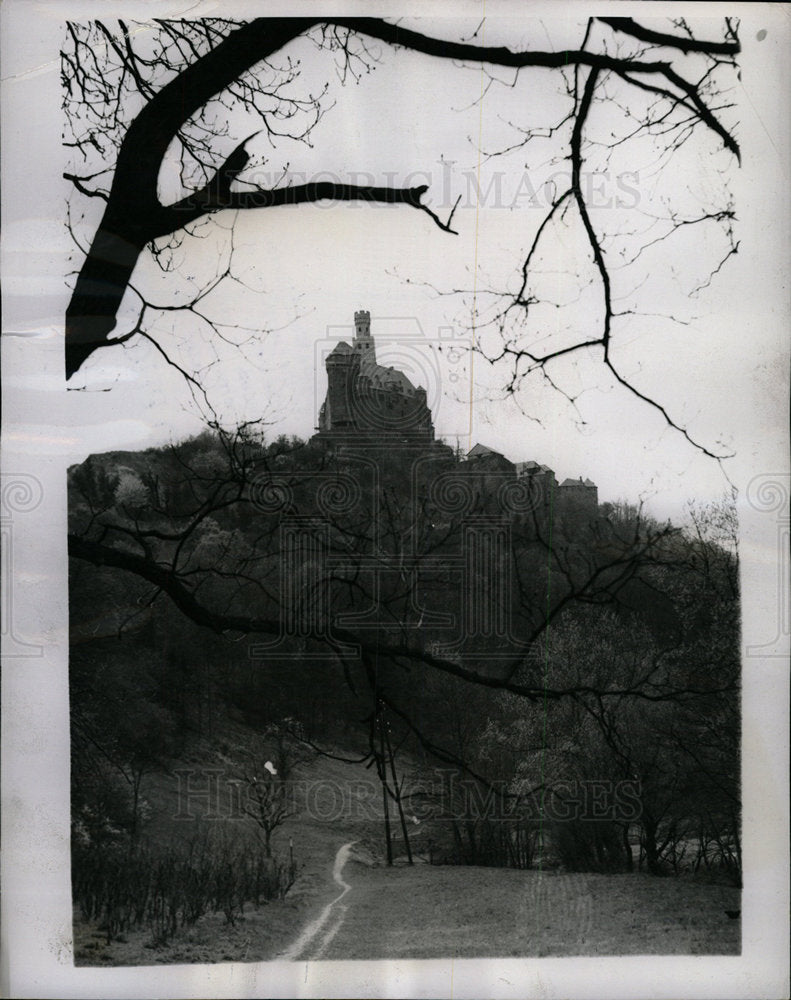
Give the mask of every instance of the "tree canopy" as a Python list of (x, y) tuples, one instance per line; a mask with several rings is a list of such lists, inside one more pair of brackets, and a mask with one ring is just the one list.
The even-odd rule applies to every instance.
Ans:
[[(231, 437), (206, 435), (168, 450), (91, 459), (70, 473), (73, 637), (76, 678), (105, 676), (103, 646), (111, 635), (125, 636), (128, 661), (162, 658), (162, 649), (179, 649), (159, 680), (171, 710), (204, 660), (217, 690), (269, 726), (282, 714), (295, 718), (313, 746), (342, 738), (379, 766), (385, 783), (386, 739), (410, 749), (512, 797), (565, 780), (596, 777), (642, 783), (644, 816), (653, 818), (649, 855), (656, 868), (695, 817), (725, 843), (738, 821), (738, 599), (727, 503), (696, 510), (694, 533), (655, 524), (636, 511), (555, 515), (535, 500), (509, 513), (510, 544), (498, 555), (491, 511), (492, 482), (445, 453), (424, 464), (425, 489), (410, 490), (396, 454), (371, 477), (357, 474), (353, 491), (345, 481), (354, 459), (332, 457), (320, 446), (285, 440), (267, 445), (239, 432)], [(468, 618), (471, 596), (477, 595), (489, 613)], [(91, 712), (84, 709), (76, 717), (91, 731)], [(494, 563), (473, 558), (476, 549), (495, 555)], [(497, 594), (498, 605), (486, 605), (486, 592)], [(146, 695), (136, 717), (146, 718)], [(152, 758), (141, 757), (138, 777)]]

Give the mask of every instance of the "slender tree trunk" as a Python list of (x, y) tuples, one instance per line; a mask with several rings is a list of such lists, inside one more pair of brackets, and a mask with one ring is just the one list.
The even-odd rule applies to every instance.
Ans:
[(394, 757), (388, 733), (386, 733), (386, 741), (390, 764), (395, 796), (409, 865), (413, 865), (413, 860), (407, 826), (402, 805), (400, 789), (397, 778), (394, 762)]
[(393, 865), (393, 854), (389, 812), (389, 807), (386, 780), (383, 722), (381, 713), (378, 718), (380, 741), (380, 759), (378, 763), (378, 768), (382, 785), (384, 820), (386, 840), (387, 858), (388, 867)]
[(657, 832), (657, 824), (650, 815), (644, 815), (642, 830), (642, 841), (645, 854), (648, 871), (653, 875), (657, 875), (661, 874), (661, 869), (659, 863), (659, 853), (656, 836)]
[(734, 834), (735, 859), (738, 867), (734, 875), (734, 880), (738, 888), (742, 888), (742, 852), (740, 830), (740, 816), (732, 811), (731, 818)]
[(133, 801), (132, 806), (132, 820), (130, 830), (130, 855), (137, 845), (139, 833), (139, 808), (140, 788), (142, 780), (142, 772), (133, 773), (132, 790)]
[(457, 820), (454, 818), (452, 821), (452, 829), (456, 846), (457, 858), (459, 864), (464, 864), (465, 862), (463, 843)]
[(470, 851), (469, 864), (476, 864), (479, 860), (479, 849), (475, 833), (475, 820), (467, 819), (465, 823), (465, 827)]

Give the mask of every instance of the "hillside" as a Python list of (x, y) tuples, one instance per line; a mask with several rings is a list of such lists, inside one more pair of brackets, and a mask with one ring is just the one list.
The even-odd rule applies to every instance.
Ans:
[[(207, 913), (192, 927), (180, 929), (170, 942), (153, 947), (151, 929), (128, 929), (109, 944), (100, 921), (86, 921), (75, 906), (75, 960), (77, 964), (148, 964), (156, 962), (204, 962), (272, 959), (291, 944), (316, 910), (333, 899), (332, 865), (339, 846), (351, 838), (368, 847), (372, 859), (381, 855), (375, 823), (348, 806), (354, 801), (355, 785), (370, 786), (370, 778), (364, 767), (323, 758), (298, 765), (294, 775), (296, 815), (286, 819), (273, 838), (276, 858), (288, 859), (292, 843), (297, 877), (285, 900), (274, 899), (255, 907), (249, 902), (232, 926), (222, 913)], [(184, 755), (171, 761), (167, 770), (146, 775), (142, 789), (147, 819), (142, 836), (145, 847), (154, 850), (183, 849), (207, 836), (214, 843), (230, 843), (256, 855), (263, 850), (253, 821), (241, 814), (232, 782), (241, 778), (260, 749), (260, 734), (240, 722), (224, 719), (214, 739), (198, 738)], [(217, 795), (210, 800), (200, 795), (210, 777), (217, 782)], [(336, 788), (348, 799), (340, 809), (333, 806)], [(183, 795), (185, 788), (194, 792), (186, 801)]]
[[(75, 906), (75, 964), (121, 965), (273, 960), (283, 958), (359, 959), (634, 954), (736, 954), (740, 948), (740, 921), (728, 919), (725, 910), (739, 908), (739, 891), (718, 879), (691, 876), (658, 880), (644, 873), (609, 875), (537, 869), (517, 872), (501, 868), (428, 865), (428, 843), (442, 838), (441, 824), (429, 823), (411, 836), (416, 865), (407, 866), (402, 839), (396, 838), (396, 864), (386, 867), (380, 803), (372, 795), (371, 773), (363, 766), (316, 757), (300, 765), (296, 774), (298, 811), (276, 832), (276, 852), (285, 856), (291, 842), (299, 873), (284, 899), (256, 906), (249, 902), (231, 925), (220, 912), (206, 913), (193, 926), (180, 928), (170, 941), (154, 946), (150, 929), (129, 929), (110, 942), (97, 923), (84, 920)], [(213, 836), (251, 844), (251, 821), (233, 816), (231, 797), (221, 793), (219, 815), (207, 820), (207, 803), (196, 795), (189, 808), (195, 819), (179, 819), (179, 773), (194, 770), (192, 789), (203, 788), (198, 774), (216, 771), (221, 786), (242, 772), (259, 738), (253, 729), (227, 719), (214, 741), (200, 740), (166, 772), (149, 775), (143, 790), (152, 817), (145, 829), (145, 841), (160, 846), (193, 842), (211, 824)], [(332, 873), (340, 847), (352, 843), (340, 876), (349, 889), (336, 907), (341, 888)], [(310, 935), (311, 923), (318, 923), (330, 907), (316, 933)]]
[[(725, 501), (692, 510), (694, 532), (654, 523), (629, 504), (585, 518), (556, 516), (551, 487), (538, 504), (511, 468), (403, 447), (353, 452), (287, 438), (270, 442), (242, 428), (209, 432), (168, 448), (95, 457), (70, 471), (70, 660), (73, 886), (80, 917), (103, 930), (77, 947), (81, 962), (171, 960), (213, 955), (254, 958), (338, 949), (399, 952), (391, 937), (352, 941), (337, 915), (387, 924), (378, 907), (413, 909), (414, 929), (424, 925), (417, 899), (425, 891), (465, 922), (456, 926), (461, 949), (609, 948), (602, 924), (588, 939), (551, 929), (534, 942), (501, 929), (491, 944), (479, 942), (488, 917), (467, 912), (463, 872), (477, 871), (473, 906), (488, 898), (506, 925), (543, 886), (548, 870), (610, 877), (618, 929), (631, 936), (632, 893), (677, 908), (674, 885), (686, 885), (692, 873), (741, 886), (738, 577), (731, 508)], [(733, 932), (694, 890), (687, 948), (733, 947)], [(398, 883), (377, 868), (400, 871), (412, 848), (416, 866)], [(661, 948), (662, 928), (635, 948)], [(419, 949), (439, 947), (440, 933), (420, 940)], [(419, 947), (404, 928), (403, 948)], [(666, 946), (684, 948), (676, 932)]]

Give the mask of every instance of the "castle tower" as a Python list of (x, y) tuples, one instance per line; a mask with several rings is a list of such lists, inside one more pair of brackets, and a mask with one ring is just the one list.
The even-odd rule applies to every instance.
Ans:
[(370, 313), (366, 310), (354, 312), (355, 332), (353, 346), (355, 353), (359, 355), (361, 363), (364, 367), (370, 367), (376, 364), (375, 346), (370, 327)]

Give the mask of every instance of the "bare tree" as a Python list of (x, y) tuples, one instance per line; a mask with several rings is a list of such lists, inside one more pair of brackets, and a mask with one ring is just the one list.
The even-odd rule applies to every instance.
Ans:
[[(535, 74), (553, 74), (565, 106), (558, 120), (512, 122), (516, 141), (485, 156), (503, 156), (516, 150), (540, 162), (547, 157), (569, 164), (568, 183), (555, 185), (545, 213), (524, 248), (514, 247), (514, 281), (506, 288), (476, 288), (472, 304), (473, 323), (497, 334), (479, 347), (491, 362), (506, 362), (504, 389), (515, 393), (525, 377), (538, 372), (555, 385), (553, 368), (573, 354), (599, 357), (608, 378), (657, 410), (672, 427), (690, 436), (656, 396), (618, 362), (618, 334), (643, 310), (636, 292), (644, 279), (639, 264), (657, 269), (652, 255), (694, 229), (722, 234), (696, 288), (707, 286), (739, 247), (733, 229), (735, 210), (727, 185), (728, 160), (740, 157), (729, 87), (737, 75), (737, 22), (726, 17), (719, 38), (702, 38), (684, 18), (647, 25), (628, 18), (603, 17), (580, 23), (578, 44), (550, 49), (483, 44), (485, 21), (465, 41), (445, 38), (377, 18), (272, 18), (242, 23), (219, 18), (193, 22), (161, 21), (148, 26), (124, 22), (70, 25), (62, 56), (69, 144), (74, 149), (74, 166), (67, 174), (77, 198), (103, 201), (103, 216), (85, 249), (67, 313), (66, 372), (71, 377), (98, 348), (147, 336), (172, 364), (150, 324), (152, 311), (174, 307), (141, 301), (137, 321), (115, 334), (117, 314), (141, 252), (153, 252), (163, 267), (173, 267), (172, 248), (222, 213), (329, 200), (401, 204), (428, 215), (445, 234), (453, 234), (453, 211), (444, 219), (431, 209), (426, 185), (400, 188), (389, 184), (290, 183), (286, 174), (274, 185), (257, 184), (247, 148), (253, 136), (233, 132), (252, 121), (270, 138), (312, 143), (325, 114), (331, 113), (326, 90), (300, 89), (301, 72), (288, 47), (303, 36), (316, 46), (317, 58), (335, 62), (344, 80), (358, 80), (383, 57), (379, 43), (457, 65), (482, 67), (489, 101), (515, 87), (528, 93)], [(656, 162), (667, 169), (689, 144), (710, 157), (718, 188), (709, 205), (682, 200), (654, 212), (630, 207), (604, 222), (595, 218), (584, 176), (640, 143), (648, 143)], [(542, 278), (542, 257), (562, 226), (578, 228), (594, 275), (578, 278), (582, 286), (594, 280), (600, 294), (594, 323), (547, 347), (544, 328), (547, 311), (558, 307)], [(163, 162), (172, 149), (180, 172), (170, 201), (161, 194)], [(230, 259), (185, 307), (195, 310), (218, 281), (235, 278)], [(671, 323), (680, 319), (683, 293), (664, 317)], [(607, 107), (608, 134), (597, 124), (598, 107)], [(706, 454), (722, 455), (695, 441)]]
[(297, 812), (293, 796), (292, 778), (295, 767), (309, 759), (313, 755), (306, 751), (304, 742), (300, 740), (299, 725), (293, 720), (287, 719), (269, 726), (262, 732), (262, 741), (271, 745), (271, 754), (262, 752), (244, 773), (242, 781), (242, 810), (252, 821), (261, 833), (266, 857), (272, 858), (272, 834)]

